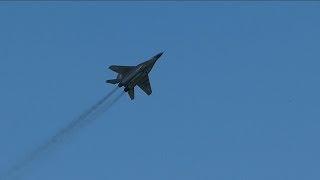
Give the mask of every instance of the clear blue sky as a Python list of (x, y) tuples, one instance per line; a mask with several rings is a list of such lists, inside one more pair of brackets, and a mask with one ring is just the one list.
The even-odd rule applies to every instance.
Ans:
[(165, 49), (164, 54), (151, 73), (153, 95), (147, 96), (137, 89), (136, 101), (132, 101), (126, 96), (91, 125), (83, 129), (65, 143), (32, 163), (21, 178), (27, 180), (69, 180), (73, 179), (116, 180), (138, 179), (143, 180), (214, 180), (320, 180), (320, 81), (320, 3), (276, 2), (269, 3), (263, 2), (230, 3), (208, 2), (70, 2), (66, 3), (60, 2), (2, 2), (0, 8), (0, 106), (0, 172), (4, 171), (39, 145), (111, 90), (112, 86), (104, 83), (115, 74), (107, 69), (110, 64), (135, 65)]

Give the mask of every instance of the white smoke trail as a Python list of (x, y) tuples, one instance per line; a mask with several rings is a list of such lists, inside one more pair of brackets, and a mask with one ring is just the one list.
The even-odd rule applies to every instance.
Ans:
[(59, 130), (57, 133), (44, 143), (28, 154), (23, 160), (18, 162), (13, 166), (2, 176), (0, 176), (0, 180), (5, 180), (13, 178), (18, 175), (20, 171), (21, 171), (32, 162), (36, 160), (42, 154), (50, 149), (55, 145), (60, 143), (69, 135), (73, 134), (76, 130), (81, 128), (89, 124), (93, 121), (100, 115), (109, 109), (115, 102), (119, 100), (124, 93), (122, 93), (115, 98), (108, 101), (109, 98), (115, 93), (118, 88), (115, 88), (109, 93), (90, 108), (79, 116), (79, 117), (75, 119), (71, 122), (65, 127)]

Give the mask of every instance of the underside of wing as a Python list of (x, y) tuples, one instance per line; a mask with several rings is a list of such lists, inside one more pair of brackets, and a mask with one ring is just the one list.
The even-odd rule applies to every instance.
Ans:
[(132, 68), (133, 70), (135, 66), (122, 66), (113, 65), (109, 66), (109, 70), (110, 68), (111, 70), (120, 74), (126, 74), (132, 70)]
[(134, 98), (134, 89), (130, 89), (128, 92), (130, 99), (133, 100)]
[(153, 92), (152, 91), (148, 75), (147, 75), (143, 77), (141, 81), (137, 84), (147, 95), (149, 95)]

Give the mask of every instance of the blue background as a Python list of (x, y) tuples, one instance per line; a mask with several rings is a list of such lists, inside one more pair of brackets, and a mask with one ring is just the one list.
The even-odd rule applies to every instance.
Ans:
[(133, 179), (146, 180), (175, 179), (194, 180), (271, 180), (320, 180), (320, 94), (320, 50), (320, 3), (276, 2), (269, 3), (263, 2), (118, 2), (43, 2), (2, 2), (0, 8), (0, 148), (0, 172), (4, 172), (12, 165), (54, 134), (111, 90), (112, 86), (103, 82), (116, 75), (106, 68), (112, 64), (135, 65), (165, 49), (165, 53), (157, 63), (150, 76), (153, 92), (152, 96), (146, 96), (138, 88), (135, 101), (130, 101), (126, 95), (108, 111), (88, 127), (82, 129), (73, 137), (31, 163), (20, 177), (27, 180), (43, 179), (50, 180), (90, 179), (101, 180), (109, 179), (118, 180)]

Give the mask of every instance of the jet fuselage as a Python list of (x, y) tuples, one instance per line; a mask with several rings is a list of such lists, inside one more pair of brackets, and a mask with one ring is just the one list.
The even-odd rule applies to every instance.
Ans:
[(126, 66), (112, 65), (108, 68), (117, 73), (118, 73), (116, 79), (112, 79), (105, 81), (108, 83), (114, 84), (118, 84), (119, 87), (124, 87), (124, 91), (128, 93), (131, 99), (134, 99), (134, 88), (135, 86), (139, 86), (147, 95), (151, 95), (152, 91), (148, 75), (156, 62), (160, 57), (163, 53), (163, 52), (154, 56), (148, 60), (136, 66)]
[(141, 81), (145, 75), (148, 75), (151, 70), (153, 66), (160, 56), (162, 55), (157, 55), (149, 60), (136, 66), (135, 68), (126, 75), (123, 77), (118, 85), (120, 87), (124, 86), (125, 87), (124, 91), (126, 92), (130, 89), (131, 89), (137, 85), (137, 83)]

